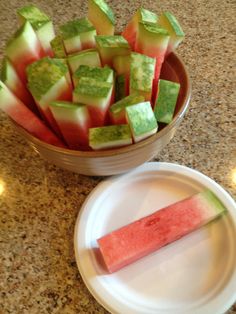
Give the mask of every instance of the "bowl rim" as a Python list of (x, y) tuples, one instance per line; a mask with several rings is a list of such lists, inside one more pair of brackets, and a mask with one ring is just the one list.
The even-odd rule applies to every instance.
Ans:
[(137, 150), (142, 148), (154, 142), (170, 131), (177, 124), (179, 119), (183, 117), (187, 110), (190, 101), (192, 90), (189, 74), (187, 69), (181, 58), (176, 53), (172, 52), (166, 60), (168, 61), (169, 58), (174, 58), (182, 69), (185, 76), (186, 86), (186, 92), (183, 99), (183, 103), (181, 107), (170, 124), (167, 125), (162, 129), (153, 135), (137, 143), (121, 147), (110, 149), (104, 150), (86, 151), (82, 151), (59, 147), (42, 141), (26, 131), (24, 128), (17, 124), (14, 120), (10, 119), (17, 129), (19, 129), (21, 134), (30, 142), (34, 143), (37, 146), (43, 146), (45, 149), (53, 151), (56, 153), (58, 153), (75, 157), (80, 157), (95, 158), (111, 156), (123, 154)]

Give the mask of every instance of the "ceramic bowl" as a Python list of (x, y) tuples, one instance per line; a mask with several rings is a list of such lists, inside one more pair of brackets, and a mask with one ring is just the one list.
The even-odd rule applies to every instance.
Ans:
[(12, 121), (17, 130), (40, 155), (48, 161), (61, 168), (77, 173), (90, 176), (105, 176), (118, 174), (126, 172), (152, 159), (168, 144), (173, 137), (185, 114), (189, 105), (191, 93), (191, 89), (189, 77), (185, 67), (182, 61), (176, 54), (171, 53), (165, 61), (162, 67), (161, 78), (181, 83), (180, 91), (173, 120), (170, 124), (164, 126), (160, 125), (157, 133), (142, 141), (125, 147), (99, 151), (90, 151), (86, 152), (67, 149), (56, 147), (46, 143), (36, 138), (30, 134), (21, 127)]

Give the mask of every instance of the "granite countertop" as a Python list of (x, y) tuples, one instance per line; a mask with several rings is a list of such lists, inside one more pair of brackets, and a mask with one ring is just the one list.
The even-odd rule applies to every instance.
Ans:
[[(108, 313), (94, 299), (85, 286), (76, 266), (73, 248), (73, 232), (76, 218), (87, 195), (104, 178), (87, 177), (62, 170), (41, 159), (15, 130), (4, 114), (0, 113), (0, 229), (0, 250), (1, 254), (0, 271), (0, 314), (13, 313), (41, 314), (48, 313)], [(235, 199), (236, 195), (236, 123), (235, 94), (233, 86), (233, 64), (234, 54), (233, 50), (235, 18), (233, 1), (209, 0), (118, 1), (108, 1), (115, 10), (118, 22), (117, 31), (121, 29), (141, 3), (145, 8), (160, 12), (164, 10), (170, 10), (179, 18), (186, 33), (186, 38), (177, 51), (187, 66), (191, 77), (193, 90), (190, 108), (176, 135), (163, 151), (156, 156), (155, 161), (166, 161), (188, 166), (198, 170), (209, 176), (224, 187)], [(34, 2), (52, 16), (56, 26), (67, 20), (85, 15), (87, 11), (86, 1), (76, 0), (71, 1), (35, 0)], [(5, 42), (17, 26), (16, 9), (28, 1), (10, 0), (12, 1), (0, 1), (0, 53), (2, 57)], [(236, 312), (236, 307), (230, 313)]]

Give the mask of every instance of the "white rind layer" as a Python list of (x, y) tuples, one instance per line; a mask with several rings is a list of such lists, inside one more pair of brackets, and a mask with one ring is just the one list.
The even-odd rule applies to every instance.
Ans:
[(81, 40), (80, 41), (80, 37), (79, 35), (72, 38), (66, 39), (64, 39), (64, 43), (65, 49), (67, 53), (68, 54), (73, 53), (79, 51), (83, 50), (82, 49)]
[(95, 145), (90, 145), (92, 149), (96, 150), (112, 148), (119, 147), (132, 144), (132, 138), (128, 138), (130, 139), (115, 140), (110, 142), (105, 142), (101, 144)]
[(51, 39), (52, 41), (55, 37), (55, 34), (52, 21), (49, 21), (49, 22), (45, 24), (40, 28), (36, 31), (36, 33), (43, 48), (47, 54), (51, 54), (52, 53), (51, 44), (50, 46)]
[(53, 101), (58, 100), (58, 96), (62, 94), (64, 92), (68, 90), (69, 86), (67, 80), (65, 76), (64, 75), (61, 79), (56, 82), (46, 94), (42, 96), (40, 100), (36, 102), (40, 105), (40, 106), (43, 111), (49, 107), (49, 103)]
[(15, 106), (17, 102), (17, 99), (12, 92), (8, 89), (4, 83), (0, 81), (0, 109), (7, 113), (8, 109)]
[(107, 109), (110, 103), (110, 101), (112, 93), (112, 85), (107, 96), (105, 97), (100, 97), (85, 95), (73, 93), (73, 102), (77, 102), (85, 104), (89, 106), (95, 107), (99, 107), (101, 109)]
[(89, 118), (89, 114), (87, 109), (86, 106), (78, 107), (74, 109), (66, 108), (62, 107), (58, 107), (51, 105), (50, 108), (56, 121), (59, 121), (67, 123), (72, 123), (77, 124), (78, 122), (80, 126), (84, 126), (86, 125)]
[(101, 61), (99, 55), (100, 54), (96, 51), (89, 51), (86, 53), (84, 53), (73, 56), (69, 56), (68, 59), (69, 66), (72, 73), (73, 73), (78, 69), (80, 65), (85, 65), (97, 67), (101, 67)]

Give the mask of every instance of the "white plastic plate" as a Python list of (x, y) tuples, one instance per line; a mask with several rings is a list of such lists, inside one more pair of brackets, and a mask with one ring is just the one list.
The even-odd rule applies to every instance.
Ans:
[[(80, 212), (76, 223), (74, 241), (76, 259), (79, 270), (86, 285), (98, 302), (111, 313), (131, 314), (155, 314), (222, 314), (236, 301), (236, 206), (234, 201), (226, 191), (210, 178), (192, 169), (179, 165), (167, 163), (147, 163), (142, 166), (124, 175), (109, 178), (101, 183), (94, 189), (85, 202)], [(124, 268), (112, 274), (107, 274), (95, 240), (111, 231), (149, 214), (163, 207), (185, 198), (203, 190), (205, 187), (213, 191), (228, 209), (227, 214), (194, 232), (168, 245)]]

